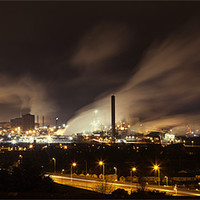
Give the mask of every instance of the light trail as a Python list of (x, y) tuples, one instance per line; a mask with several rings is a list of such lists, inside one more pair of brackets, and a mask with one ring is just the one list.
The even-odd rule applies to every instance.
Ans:
[[(168, 193), (173, 195), (182, 196), (200, 196), (200, 193), (196, 191), (186, 191), (182, 189), (179, 189), (176, 193), (173, 188), (174, 187), (168, 188), (164, 188), (156, 186), (148, 186), (145, 188), (152, 190), (157, 190)], [(122, 188), (120, 187), (128, 189), (129, 192), (132, 189), (137, 189), (138, 187), (138, 186), (134, 184), (120, 183), (106, 182), (106, 184), (115, 186), (115, 189)], [(72, 178), (73, 182), (78, 182), (94, 183), (103, 183), (102, 181), (96, 180), (87, 179), (81, 178)], [(57, 181), (54, 179), (62, 179), (66, 180), (71, 181), (71, 177), (62, 176), (56, 175), (50, 175), (51, 178), (55, 181)], [(90, 188), (95, 189), (92, 187), (88, 187), (87, 185), (87, 189)], [(69, 182), (68, 184), (65, 182), (66, 185), (71, 185)], [(73, 185), (74, 187), (78, 187), (79, 186)], [(86, 186), (82, 185), (80, 186), (84, 187)], [(61, 182), (61, 184), (65, 184), (63, 183)]]

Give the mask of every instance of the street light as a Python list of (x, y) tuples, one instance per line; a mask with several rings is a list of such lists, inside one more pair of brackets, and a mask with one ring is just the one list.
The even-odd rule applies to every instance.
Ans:
[(71, 166), (71, 183), (72, 181), (72, 168), (77, 166), (77, 165), (74, 161)]
[(87, 160), (85, 160), (86, 167), (86, 171), (85, 173), (87, 176)]
[(114, 167), (116, 177), (115, 181), (119, 180), (118, 179), (117, 173), (117, 169), (118, 168)]
[(131, 168), (131, 193), (132, 191), (132, 182), (133, 176), (133, 172), (136, 172), (136, 167), (132, 167), (134, 168)]
[(158, 171), (158, 184), (160, 187), (160, 169), (158, 165), (157, 164), (153, 166), (153, 169), (156, 171)]
[(105, 166), (103, 161), (99, 161), (99, 165), (102, 166), (103, 166), (103, 181), (105, 177), (104, 178), (105, 174)]
[(168, 177), (166, 176), (164, 177), (166, 181), (166, 186), (168, 186)]
[(57, 117), (55, 118), (56, 122), (56, 128), (57, 130), (58, 120), (60, 118)]
[(54, 161), (54, 172), (56, 172), (56, 159), (54, 158), (51, 159)]

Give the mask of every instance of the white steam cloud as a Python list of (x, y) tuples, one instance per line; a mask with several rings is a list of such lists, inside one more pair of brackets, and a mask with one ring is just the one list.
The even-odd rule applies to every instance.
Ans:
[[(171, 128), (176, 127), (177, 134), (183, 133), (187, 128), (187, 123), (198, 129), (198, 123), (200, 126), (200, 105), (199, 107), (200, 93), (200, 42), (199, 31), (196, 31), (196, 34), (178, 34), (175, 36), (171, 36), (160, 45), (154, 45), (149, 49), (139, 65), (138, 71), (132, 76), (126, 84), (117, 91), (114, 92), (116, 99), (116, 121), (122, 120), (124, 119), (130, 122), (132, 126), (132, 130), (144, 132), (146, 131), (159, 130), (163, 128)], [(69, 134), (86, 131), (93, 131), (100, 128), (102, 124), (108, 126), (111, 124), (110, 107), (110, 95), (101, 99), (86, 107), (80, 110), (74, 118), (69, 121), (68, 126), (65, 131), (65, 134)], [(87, 63), (88, 61), (83, 58), (78, 61)], [(91, 55), (90, 60), (96, 59), (96, 56)], [(100, 58), (105, 58), (100, 53)], [(138, 125), (142, 123), (142, 127)], [(102, 46), (105, 44), (103, 41)], [(87, 44), (85, 48), (87, 50)]]

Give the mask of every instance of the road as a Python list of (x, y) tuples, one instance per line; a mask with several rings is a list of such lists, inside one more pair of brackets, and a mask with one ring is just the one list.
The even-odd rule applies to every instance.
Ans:
[[(132, 189), (133, 192), (135, 190), (139, 187), (135, 184), (124, 183), (116, 182), (108, 182), (104, 183), (104, 182), (98, 180), (94, 180), (82, 178), (73, 178), (60, 174), (62, 175), (50, 175), (54, 182), (66, 185), (70, 185), (74, 187), (90, 190), (100, 192), (110, 193), (115, 190), (118, 189), (125, 189), (130, 195)], [(172, 186), (165, 186), (149, 185), (145, 188), (151, 190), (158, 190), (174, 196), (200, 196), (200, 192), (198, 191), (193, 190), (179, 189), (176, 192)]]

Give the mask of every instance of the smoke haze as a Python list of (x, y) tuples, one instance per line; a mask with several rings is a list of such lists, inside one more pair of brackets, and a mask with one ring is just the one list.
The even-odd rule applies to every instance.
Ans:
[[(1, 75), (0, 82), (0, 99), (1, 105), (4, 105), (5, 111), (7, 113), (6, 111), (10, 109), (10, 113), (8, 117), (11, 119), (12, 118), (18, 117), (22, 114), (26, 114), (28, 112), (39, 115), (46, 115), (52, 113), (55, 108), (55, 107), (54, 103), (50, 100), (49, 100), (47, 92), (46, 93), (47, 88), (42, 84), (37, 81), (35, 81), (31, 78), (27, 76), (25, 76), (22, 78), (12, 78), (8, 76), (4, 75)], [(4, 110), (2, 108), (1, 110), (1, 114), (3, 114)], [(20, 113), (17, 117), (15, 113)], [(4, 117), (5, 119), (5, 116), (1, 116)]]
[(123, 50), (127, 43), (129, 39), (129, 34), (128, 30), (126, 26), (118, 23), (106, 22), (107, 23), (103, 22), (94, 27), (90, 30), (88, 32), (82, 39), (76, 51), (77, 51), (71, 60), (71, 64), (74, 66), (84, 68), (95, 68), (97, 64), (98, 65), (103, 61), (118, 54)]

